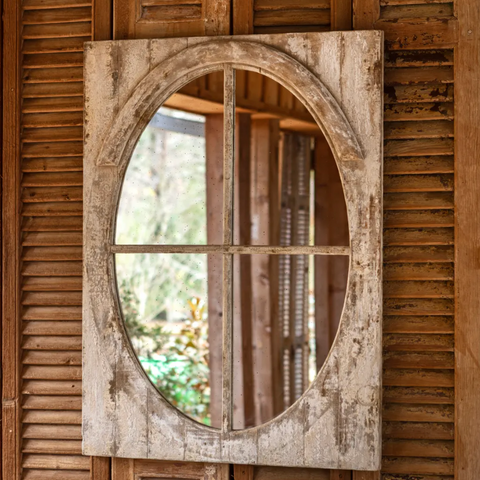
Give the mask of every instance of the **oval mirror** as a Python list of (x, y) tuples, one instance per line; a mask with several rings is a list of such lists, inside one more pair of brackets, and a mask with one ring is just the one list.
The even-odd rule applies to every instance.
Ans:
[(249, 247), (233, 255), (233, 272), (230, 286), (224, 284), (222, 268), (223, 218), (223, 173), (224, 111), (223, 72), (216, 72), (195, 80), (170, 97), (155, 114), (138, 141), (125, 174), (116, 221), (116, 244), (164, 245), (162, 253), (116, 254), (117, 285), (125, 325), (133, 350), (151, 382), (170, 403), (196, 421), (219, 429), (222, 415), (222, 298), (224, 289), (231, 288), (233, 296), (233, 429), (243, 429), (262, 424), (280, 414), (302, 396), (325, 361), (336, 334), (344, 302), (348, 273), (348, 257), (299, 254), (256, 253), (254, 247), (345, 246), (349, 244), (348, 224), (341, 180), (331, 151), (319, 128), (303, 104), (292, 94), (273, 80), (251, 71), (237, 71), (233, 221), (233, 246)]

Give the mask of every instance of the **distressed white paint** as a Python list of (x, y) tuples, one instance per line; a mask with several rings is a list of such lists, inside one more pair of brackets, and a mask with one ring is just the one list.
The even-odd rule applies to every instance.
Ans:
[[(382, 36), (380, 32), (317, 33), (90, 43), (86, 46), (85, 79), (84, 259), (83, 454), (141, 458), (365, 470), (378, 470), (381, 455), (381, 258), (382, 206)], [(302, 100), (319, 124), (333, 151), (344, 186), (350, 230), (350, 268), (345, 305), (336, 339), (322, 369), (302, 398), (280, 416), (266, 424), (244, 431), (224, 432), (196, 423), (168, 404), (149, 381), (130, 346), (121, 318), (116, 292), (112, 246), (116, 207), (122, 180), (131, 154), (142, 131), (154, 113), (171, 94), (194, 78), (220, 68), (225, 64), (260, 72), (275, 79)]]

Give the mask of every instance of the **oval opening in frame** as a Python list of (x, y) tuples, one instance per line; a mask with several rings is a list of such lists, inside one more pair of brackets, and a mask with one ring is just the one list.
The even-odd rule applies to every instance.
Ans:
[[(224, 242), (224, 193), (223, 146), (224, 142), (223, 71), (198, 78), (170, 97), (153, 117), (139, 139), (126, 171), (116, 219), (116, 245), (143, 245), (144, 253), (117, 253), (115, 257), (119, 297), (126, 329), (134, 352), (151, 382), (171, 404), (196, 421), (220, 429), (222, 414), (222, 344), (223, 328), (222, 296), (225, 289), (231, 288), (233, 303), (233, 429), (242, 429), (260, 425), (276, 417), (299, 399), (315, 378), (329, 352), (336, 334), (344, 303), (348, 274), (348, 256), (281, 253), (275, 247), (349, 246), (348, 222), (341, 179), (332, 153), (320, 129), (302, 103), (290, 92), (273, 80), (254, 72), (238, 70), (236, 74), (235, 151), (232, 244), (246, 251), (233, 250), (232, 285), (224, 284), (222, 269), (222, 246)], [(271, 247), (268, 254), (255, 248)], [(149, 245), (156, 247), (147, 253)]]

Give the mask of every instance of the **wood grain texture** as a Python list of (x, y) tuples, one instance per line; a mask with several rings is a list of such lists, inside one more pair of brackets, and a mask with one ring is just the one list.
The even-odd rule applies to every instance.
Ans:
[[(84, 299), (84, 341), (89, 354), (84, 357), (84, 379), (94, 381), (84, 391), (84, 452), (108, 455), (162, 458), (167, 450), (170, 459), (343, 468), (379, 468), (379, 409), (380, 302), (379, 263), (381, 224), (380, 180), (381, 130), (381, 38), (377, 34), (336, 33), (275, 36), (224, 38), (220, 42), (198, 39), (187, 44), (184, 39), (133, 43), (121, 52), (123, 66), (135, 61), (135, 69), (117, 71), (116, 56), (120, 46), (113, 41), (88, 46), (86, 61), (87, 132), (84, 196), (87, 207), (84, 220), (89, 233), (84, 253), (86, 265), (96, 265), (98, 274), (92, 284), (91, 269), (85, 268)], [(333, 353), (310, 390), (293, 408), (272, 423), (244, 431), (224, 433), (191, 422), (163, 401), (145, 378), (119, 328), (119, 319), (114, 306), (109, 283), (101, 280), (108, 278), (111, 265), (108, 248), (115, 193), (121, 187), (116, 172), (122, 172), (142, 125), (131, 125), (132, 107), (145, 121), (164, 99), (184, 82), (186, 72), (197, 72), (199, 63), (204, 74), (209, 72), (209, 62), (231, 63), (233, 57), (237, 68), (245, 65), (278, 79), (309, 103), (312, 116), (318, 119), (333, 149), (345, 185), (352, 242), (350, 282), (347, 304), (336, 343), (337, 353)], [(325, 450), (317, 449), (327, 430), (337, 436), (336, 421), (341, 416), (345, 434), (356, 438), (355, 449), (343, 436)], [(360, 328), (361, 318), (352, 314), (357, 299), (362, 299), (363, 307), (370, 311), (368, 324)], [(353, 365), (345, 352), (355, 351), (353, 343), (360, 339), (370, 342), (371, 347), (360, 351)], [(293, 439), (303, 439), (304, 424), (301, 420), (305, 408), (309, 440), (286, 445), (283, 439), (286, 435)], [(158, 83), (157, 73), (167, 70), (169, 61), (179, 65), (163, 85)], [(306, 76), (301, 64), (291, 64), (288, 55), (307, 63), (317, 77)], [(318, 78), (337, 96), (341, 109), (328, 97)], [(108, 345), (99, 342), (98, 331), (112, 331)], [(139, 49), (149, 48), (155, 63), (148, 65), (150, 59), (138, 54)], [(334, 370), (342, 373), (333, 384), (323, 382)], [(117, 387), (113, 398), (104, 389), (115, 379)], [(313, 406), (322, 403), (331, 414), (321, 415)], [(130, 96), (128, 89), (133, 90), (145, 71), (150, 71)], [(369, 71), (357, 67), (364, 60), (372, 66)], [(364, 425), (368, 417), (370, 426), (367, 442)], [(345, 409), (357, 412), (346, 417), (340, 413)], [(122, 422), (124, 435), (113, 432)], [(105, 151), (101, 153), (100, 142), (106, 135)], [(367, 302), (367, 291), (371, 291), (376, 300)], [(92, 188), (98, 181), (103, 185), (101, 192)], [(346, 75), (348, 68), (355, 69), (357, 75)], [(322, 54), (337, 49), (338, 56)], [(136, 429), (124, 428), (131, 422), (135, 423)], [(347, 115), (351, 127), (346, 126), (343, 115)], [(179, 75), (180, 84), (175, 84), (174, 75)], [(341, 390), (341, 408), (336, 401)], [(108, 130), (117, 111), (113, 129)], [(122, 145), (117, 142), (121, 138), (129, 140)], [(365, 215), (357, 215), (359, 208), (364, 209)], [(186, 435), (178, 436), (179, 427)], [(365, 110), (370, 121), (365, 122)]]
[(228, 35), (230, 31), (231, 6), (229, 0), (190, 0), (186, 2), (179, 1), (169, 1), (165, 2), (144, 0), (113, 0), (113, 38), (119, 39), (177, 37), (188, 36), (203, 36)]
[(1, 102), (2, 110), (2, 197), (1, 201), (2, 211), (1, 231), (2, 247), (1, 273), (2, 277), (2, 324), (1, 341), (2, 369), (2, 411), (1, 415), (2, 425), (2, 437), (1, 442), (2, 458), (1, 465), (2, 479), (11, 478), (16, 480), (20, 478), (21, 458), (20, 429), (21, 408), (20, 401), (21, 390), (20, 379), (20, 340), (21, 336), (19, 322), (19, 274), (20, 252), (19, 245), (20, 227), (19, 223), (20, 189), (20, 106), (21, 98), (20, 77), (21, 73), (20, 58), (20, 38), (19, 29), (21, 13), (18, 2), (5, 0), (2, 4), (2, 17), (3, 21), (1, 30), (2, 42), (2, 98)]
[(455, 185), (456, 222), (455, 269), (456, 316), (455, 331), (456, 350), (455, 391), (456, 409), (455, 440), (455, 478), (459, 480), (471, 480), (477, 477), (480, 470), (480, 461), (475, 452), (479, 441), (480, 429), (479, 400), (477, 392), (480, 379), (480, 370), (477, 344), (480, 338), (480, 331), (475, 320), (479, 305), (479, 271), (478, 248), (479, 242), (477, 205), (479, 194), (476, 185), (480, 179), (477, 165), (474, 159), (478, 157), (480, 150), (480, 131), (476, 120), (480, 111), (480, 91), (477, 79), (480, 71), (478, 22), (480, 18), (480, 14), (474, 2), (466, 1), (456, 6), (460, 24), (459, 41), (456, 51), (455, 80), (455, 110), (456, 114), (455, 129), (456, 138), (461, 140), (456, 142)]

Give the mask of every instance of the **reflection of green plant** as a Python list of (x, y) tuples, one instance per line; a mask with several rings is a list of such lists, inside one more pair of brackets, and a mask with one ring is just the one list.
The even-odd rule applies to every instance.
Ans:
[(125, 280), (119, 287), (119, 290), (126, 327), (134, 348), (146, 373), (159, 390), (172, 404), (191, 417), (203, 423), (210, 424), (210, 396), (208, 350), (208, 325), (205, 305), (197, 296), (188, 301), (188, 317), (184, 319), (178, 331), (168, 331), (160, 326), (143, 323), (138, 317), (138, 300)]

